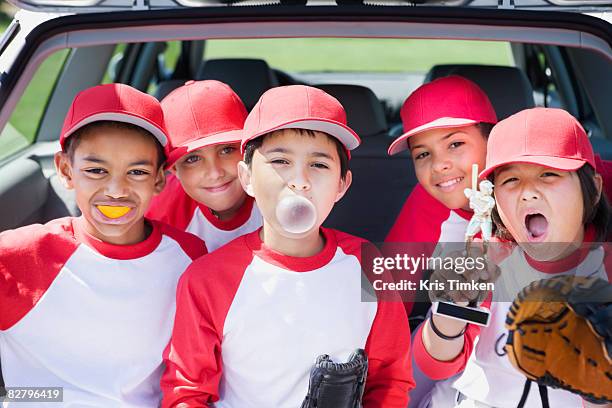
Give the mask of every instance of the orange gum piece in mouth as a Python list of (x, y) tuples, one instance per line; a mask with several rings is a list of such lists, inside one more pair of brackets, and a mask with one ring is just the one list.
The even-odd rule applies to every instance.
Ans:
[(130, 207), (122, 206), (107, 206), (101, 205), (96, 207), (100, 210), (99, 211), (107, 217), (113, 219), (119, 218), (123, 216), (128, 213), (131, 209)]

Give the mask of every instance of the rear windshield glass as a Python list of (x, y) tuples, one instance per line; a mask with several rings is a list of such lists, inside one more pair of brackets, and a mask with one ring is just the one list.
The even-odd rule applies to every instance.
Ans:
[(208, 40), (206, 44), (205, 58), (227, 58), (231, 57), (250, 58), (260, 58), (266, 60), (270, 66), (283, 70), (295, 72), (347, 71), (374, 72), (427, 72), (433, 65), (444, 64), (459, 64), (514, 65), (510, 44), (506, 42), (439, 40), (332, 38), (300, 38), (298, 39), (256, 39), (234, 40)]

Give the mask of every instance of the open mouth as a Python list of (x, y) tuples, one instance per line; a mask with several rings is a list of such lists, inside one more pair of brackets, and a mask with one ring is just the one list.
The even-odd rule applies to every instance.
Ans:
[(540, 213), (535, 213), (526, 215), (525, 220), (525, 225), (528, 235), (529, 241), (533, 242), (537, 242), (542, 241), (545, 237), (547, 233), (548, 229), (548, 222), (545, 216)]

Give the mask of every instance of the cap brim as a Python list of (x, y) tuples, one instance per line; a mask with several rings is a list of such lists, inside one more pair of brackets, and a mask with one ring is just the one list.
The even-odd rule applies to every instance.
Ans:
[(74, 125), (68, 130), (64, 136), (64, 140), (71, 136), (74, 132), (91, 123), (102, 121), (113, 121), (127, 123), (143, 128), (152, 134), (160, 143), (165, 149), (168, 144), (168, 139), (164, 131), (148, 120), (140, 116), (135, 115), (122, 112), (101, 112), (103, 113), (94, 114), (87, 117)]
[(534, 155), (532, 156), (520, 156), (494, 165), (485, 169), (479, 174), (479, 178), (482, 179), (486, 178), (497, 168), (507, 165), (520, 163), (541, 165), (542, 166), (557, 170), (566, 171), (573, 171), (578, 169), (588, 162), (587, 160), (546, 156), (540, 156)]
[(388, 149), (388, 154), (393, 155), (408, 149), (407, 139), (412, 136), (425, 131), (441, 128), (450, 128), (466, 126), (478, 123), (477, 121), (470, 119), (457, 118), (444, 117), (435, 120), (415, 128), (403, 134), (393, 141)]
[(242, 139), (243, 133), (243, 129), (237, 129), (216, 134), (198, 139), (194, 141), (187, 143), (184, 145), (187, 149), (188, 152), (198, 149), (202, 147), (221, 144), (227, 144), (240, 143)]
[(243, 129), (236, 129), (200, 138), (190, 142), (174, 147), (169, 155), (166, 165), (166, 169), (170, 167), (179, 159), (188, 153), (203, 147), (224, 144), (237, 144), (241, 142), (243, 134)]
[(361, 141), (358, 135), (351, 129), (347, 126), (341, 123), (335, 121), (318, 119), (302, 119), (289, 122), (262, 131), (242, 141), (241, 149), (244, 154), (244, 147), (249, 141), (268, 133), (279, 130), (286, 129), (304, 129), (323, 132), (328, 134), (338, 139), (348, 151), (355, 149), (360, 145)]

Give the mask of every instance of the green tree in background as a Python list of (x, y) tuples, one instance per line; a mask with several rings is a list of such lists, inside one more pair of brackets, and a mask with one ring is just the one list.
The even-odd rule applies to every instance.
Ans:
[(0, 31), (4, 30), (11, 20), (13, 16), (16, 11), (16, 8), (5, 0), (0, 0)]

